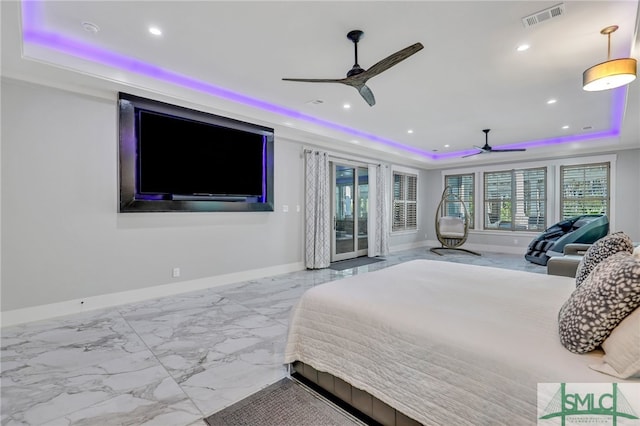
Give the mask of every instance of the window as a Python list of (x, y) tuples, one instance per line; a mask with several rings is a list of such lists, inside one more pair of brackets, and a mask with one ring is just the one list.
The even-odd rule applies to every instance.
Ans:
[[(463, 174), (459, 175), (445, 175), (445, 187), (450, 187), (450, 192), (458, 197), (465, 204), (469, 217), (469, 228), (474, 230), (474, 174)], [(460, 217), (464, 217), (464, 211), (460, 203), (447, 198), (443, 204), (443, 215)]]
[(535, 231), (545, 230), (546, 225), (546, 168), (526, 169), (484, 173), (484, 206), (485, 210), (484, 229)]
[(401, 173), (393, 171), (393, 218), (392, 231), (417, 230), (417, 176), (409, 174)]
[(609, 198), (610, 162), (605, 163), (568, 166), (561, 166), (560, 170), (561, 186), (561, 209), (560, 214), (562, 219), (564, 219), (585, 214), (604, 214), (609, 215), (609, 208), (610, 202)]

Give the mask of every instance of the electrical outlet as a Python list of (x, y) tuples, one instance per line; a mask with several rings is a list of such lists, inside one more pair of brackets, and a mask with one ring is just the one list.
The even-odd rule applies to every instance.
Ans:
[(289, 206), (287, 205), (283, 205), (282, 207), (282, 211), (286, 213), (289, 211)]
[(178, 267), (174, 267), (172, 270), (172, 277), (175, 278), (180, 277), (180, 268)]

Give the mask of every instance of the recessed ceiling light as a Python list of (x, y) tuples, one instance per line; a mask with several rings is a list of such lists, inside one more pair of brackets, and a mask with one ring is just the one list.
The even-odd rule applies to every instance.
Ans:
[(153, 35), (158, 36), (162, 35), (162, 31), (157, 27), (151, 26), (153, 27), (149, 27), (149, 32)]
[(549, 99), (547, 102), (547, 104), (554, 104), (558, 101), (555, 99)]
[(81, 23), (81, 24), (84, 30), (90, 33), (95, 34), (100, 31), (100, 28), (95, 24), (91, 22), (85, 21)]
[(445, 148), (449, 148), (451, 146), (449, 144), (445, 144), (444, 146)]
[[(129, 56), (112, 51), (80, 44), (63, 33), (52, 32), (38, 19), (33, 19), (42, 13), (43, 2), (33, 1), (21, 2), (24, 20), (21, 34), (24, 42), (39, 48), (57, 49), (66, 55), (89, 58), (95, 63), (115, 69), (132, 73), (169, 84), (173, 87), (179, 87), (205, 94), (259, 110), (290, 117), (300, 121), (317, 125), (330, 130), (362, 136), (362, 131), (325, 119), (303, 115), (297, 108), (288, 108), (266, 102), (261, 99), (250, 97), (243, 93), (226, 90), (197, 78), (175, 73), (158, 73), (158, 66), (139, 60), (134, 60)], [(613, 96), (610, 112), (610, 122), (599, 133), (581, 134), (525, 142), (529, 146), (545, 146), (591, 140), (595, 137), (617, 137), (624, 116), (625, 96)], [(438, 161), (453, 157), (456, 153), (431, 156), (428, 151), (401, 144), (393, 140), (376, 136), (368, 138), (372, 141), (399, 150), (405, 150)], [(479, 155), (470, 158), (484, 158)]]
[(523, 45), (519, 45), (516, 50), (520, 52), (522, 52), (528, 50), (530, 47), (530, 45), (526, 44), (521, 44)]
[(414, 131), (411, 129), (407, 130), (408, 135), (409, 134), (412, 134)]
[(569, 125), (566, 125), (562, 126), (562, 129), (568, 129), (569, 127)]
[(347, 103), (346, 102), (343, 106), (344, 109), (350, 109), (351, 107), (351, 105)]

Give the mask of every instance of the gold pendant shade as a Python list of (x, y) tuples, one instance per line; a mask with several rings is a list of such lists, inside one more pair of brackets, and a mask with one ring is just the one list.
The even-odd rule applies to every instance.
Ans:
[(619, 28), (615, 25), (604, 28), (600, 33), (608, 36), (608, 61), (595, 65), (584, 71), (583, 76), (583, 89), (587, 91), (599, 91), (611, 89), (628, 84), (636, 79), (637, 65), (637, 61), (632, 58), (610, 59), (610, 40), (611, 34)]

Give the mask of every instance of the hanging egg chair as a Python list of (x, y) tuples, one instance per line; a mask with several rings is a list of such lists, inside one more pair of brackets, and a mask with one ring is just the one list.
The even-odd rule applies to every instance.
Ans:
[(479, 256), (481, 254), (461, 247), (466, 241), (468, 236), (469, 222), (469, 214), (465, 204), (459, 196), (451, 191), (451, 189), (448, 185), (444, 190), (437, 208), (435, 219), (435, 228), (438, 241), (441, 243), (441, 247), (432, 247), (430, 251), (441, 256), (440, 250), (458, 250)]

